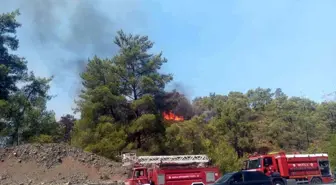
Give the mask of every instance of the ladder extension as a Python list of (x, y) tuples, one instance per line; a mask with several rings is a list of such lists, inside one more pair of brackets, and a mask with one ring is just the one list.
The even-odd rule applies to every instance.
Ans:
[(134, 154), (124, 154), (123, 157), (123, 161), (125, 166), (127, 162), (128, 164), (132, 163), (137, 162), (141, 164), (151, 164), (170, 163), (180, 164), (197, 163), (208, 163), (210, 160), (207, 155), (178, 155), (158, 156), (140, 156), (138, 157)]
[(142, 164), (158, 164), (162, 162), (163, 163), (176, 163), (180, 164), (193, 163), (205, 163), (209, 162), (209, 158), (205, 155), (172, 155), (170, 156), (139, 156), (138, 159), (139, 163)]

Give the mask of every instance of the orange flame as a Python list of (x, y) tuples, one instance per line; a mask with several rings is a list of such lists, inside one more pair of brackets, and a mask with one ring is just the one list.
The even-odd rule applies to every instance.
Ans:
[(170, 111), (166, 112), (163, 113), (163, 118), (166, 120), (180, 121), (184, 121), (184, 118), (182, 116), (178, 116), (173, 113)]

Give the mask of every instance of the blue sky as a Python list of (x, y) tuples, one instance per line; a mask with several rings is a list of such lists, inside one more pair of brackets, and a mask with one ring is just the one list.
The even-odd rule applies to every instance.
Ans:
[[(233, 0), (229, 1), (217, 0), (208, 1), (202, 0), (185, 0), (181, 1), (173, 0), (102, 0), (98, 2), (99, 9), (117, 23), (117, 29), (123, 29), (128, 32), (148, 35), (155, 43), (154, 51), (162, 51), (168, 62), (163, 68), (164, 72), (173, 73), (175, 82), (183, 85), (184, 90), (190, 98), (207, 95), (211, 92), (226, 94), (231, 91), (240, 91), (245, 92), (250, 89), (258, 87), (273, 88), (282, 88), (285, 93), (291, 96), (305, 96), (317, 101), (321, 101), (323, 92), (328, 93), (335, 91), (336, 87), (336, 26), (335, 22), (336, 14), (336, 1), (330, 0), (317, 1), (313, 0)], [(29, 68), (39, 75), (48, 76), (52, 74), (51, 62), (44, 61), (56, 54), (56, 50), (40, 47), (38, 50), (31, 45), (30, 24), (23, 7), (20, 21), (24, 24), (17, 34), (21, 42), (18, 53), (26, 57), (29, 62)], [(50, 93), (58, 96), (49, 102), (48, 107), (56, 112), (57, 117), (70, 112), (74, 105), (73, 100), (76, 96), (73, 92), (76, 84), (76, 73), (60, 79), (54, 83)], [(13, 4), (0, 8), (0, 11), (9, 11), (19, 5)], [(69, 6), (69, 12), (82, 0), (71, 0), (75, 5)], [(63, 34), (62, 29), (66, 30), (66, 24), (61, 24), (59, 34)], [(60, 17), (65, 12), (59, 12)], [(112, 42), (112, 38), (106, 38)], [(89, 52), (88, 56), (94, 54)], [(67, 66), (71, 67), (70, 62)]]

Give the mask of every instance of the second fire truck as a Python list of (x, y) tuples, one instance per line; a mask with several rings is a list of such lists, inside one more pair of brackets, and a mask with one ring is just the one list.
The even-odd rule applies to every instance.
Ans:
[[(328, 154), (324, 153), (316, 154), (287, 154), (284, 152), (279, 152), (275, 153), (271, 153), (266, 155), (253, 154), (255, 155), (250, 156), (246, 163), (245, 169), (251, 171), (259, 171), (264, 173), (270, 176), (275, 176), (273, 184), (278, 185), (282, 185), (287, 184), (288, 181), (296, 181), (297, 184), (315, 184), (328, 183), (333, 182), (333, 178), (332, 178)], [(276, 178), (277, 176), (282, 178)]]

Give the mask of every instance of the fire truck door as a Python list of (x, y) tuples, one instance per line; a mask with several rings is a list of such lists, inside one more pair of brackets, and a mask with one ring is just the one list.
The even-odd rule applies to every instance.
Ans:
[(272, 157), (265, 157), (263, 160), (263, 165), (264, 169), (263, 172), (267, 175), (271, 175), (271, 173), (276, 169), (272, 169), (274, 168), (273, 164)]
[(135, 182), (132, 184), (136, 185), (147, 184), (148, 182), (148, 178), (146, 176), (145, 170), (143, 169), (137, 169), (134, 174), (133, 181)]

